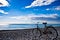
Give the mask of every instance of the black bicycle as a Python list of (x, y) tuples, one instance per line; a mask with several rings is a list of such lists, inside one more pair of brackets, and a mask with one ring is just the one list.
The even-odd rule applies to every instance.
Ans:
[(58, 36), (58, 32), (57, 31), (52, 25), (48, 26), (46, 24), (48, 23), (44, 22), (43, 24), (45, 25), (44, 31), (43, 28), (39, 28), (38, 24), (36, 24), (37, 26), (37, 28), (34, 28), (32, 31), (33, 35), (33, 39), (31, 40), (56, 40), (56, 39)]

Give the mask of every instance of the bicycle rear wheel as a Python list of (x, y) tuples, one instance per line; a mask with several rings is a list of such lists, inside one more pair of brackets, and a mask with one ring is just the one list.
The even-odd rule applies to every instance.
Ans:
[(33, 34), (32, 39), (33, 40), (41, 40), (39, 39), (41, 35), (41, 30), (38, 28), (34, 28), (32, 31), (32, 36)]

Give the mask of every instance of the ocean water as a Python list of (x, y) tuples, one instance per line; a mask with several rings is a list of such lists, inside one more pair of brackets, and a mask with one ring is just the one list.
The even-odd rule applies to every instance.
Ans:
[[(9, 25), (9, 28), (37, 28), (37, 25), (35, 24), (13, 24)], [(53, 25), (51, 26), (55, 27), (60, 27), (60, 24), (47, 24), (47, 26)], [(43, 28), (46, 27), (42, 24), (38, 24), (39, 28)]]
[[(37, 25), (35, 24), (10, 24), (10, 25), (2, 27), (3, 26), (0, 26), (0, 30), (9, 30), (20, 29), (28, 29), (33, 28), (37, 28)], [(53, 25), (51, 26), (55, 27), (60, 27), (60, 24), (47, 24), (47, 26)], [(38, 24), (39, 29), (40, 28), (43, 28), (46, 27), (42, 24)]]

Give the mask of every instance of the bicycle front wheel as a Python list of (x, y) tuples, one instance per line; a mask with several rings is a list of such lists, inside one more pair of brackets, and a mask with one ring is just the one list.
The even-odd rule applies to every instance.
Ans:
[(56, 29), (54, 27), (48, 26), (50, 27), (47, 27), (45, 31), (46, 31), (49, 38), (53, 39), (58, 37), (58, 33)]

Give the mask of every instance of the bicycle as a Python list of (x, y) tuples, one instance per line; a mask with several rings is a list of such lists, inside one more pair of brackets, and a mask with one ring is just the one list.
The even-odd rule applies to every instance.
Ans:
[(42, 23), (45, 25), (43, 32), (40, 27), (39, 29), (38, 23), (37, 25), (36, 23), (37, 27), (38, 28), (34, 28), (32, 31), (33, 35), (34, 35), (32, 40), (54, 40), (58, 37), (58, 33), (56, 29), (51, 25), (52, 26), (47, 26), (47, 24), (46, 26), (47, 22)]

